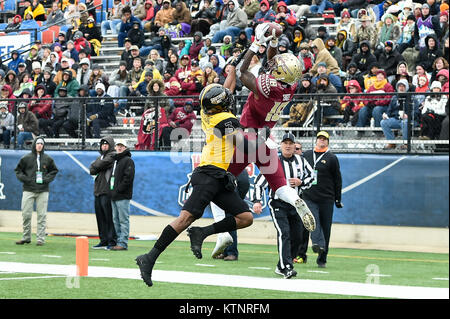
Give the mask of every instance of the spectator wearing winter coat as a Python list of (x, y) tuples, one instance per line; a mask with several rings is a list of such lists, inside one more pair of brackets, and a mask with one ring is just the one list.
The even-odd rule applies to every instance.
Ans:
[(161, 9), (157, 12), (154, 19), (154, 23), (150, 26), (150, 30), (153, 32), (157, 32), (160, 28), (165, 26), (167, 24), (174, 22), (173, 13), (175, 9), (171, 5), (171, 1), (169, 0), (163, 0), (163, 5)]
[(196, 33), (194, 32), (201, 31), (202, 35), (206, 35), (209, 33), (211, 25), (217, 22), (216, 13), (216, 7), (210, 4), (212, 0), (205, 0), (202, 7), (200, 4), (200, 10), (194, 14), (193, 18), (191, 22), (191, 33)]
[(397, 71), (397, 67), (400, 62), (404, 60), (403, 56), (397, 51), (394, 42), (389, 40), (384, 43), (384, 49), (380, 54), (378, 58), (378, 64), (383, 67), (387, 75), (389, 82), (392, 82), (395, 77)]
[[(334, 96), (326, 96), (321, 101), (323, 109), (323, 116), (339, 115), (340, 105), (338, 99)], [(328, 75), (325, 73), (319, 74), (316, 84), (317, 90), (316, 94), (322, 94), (337, 93), (337, 89), (330, 83)], [(314, 120), (317, 121), (317, 119)]]
[(295, 26), (297, 23), (297, 19), (296, 14), (294, 10), (289, 9), (284, 1), (280, 1), (277, 5), (276, 15), (275, 20), (276, 23), (285, 22), (290, 26)]
[(122, 10), (124, 6), (121, 0), (114, 0), (113, 5), (109, 14), (108, 19), (101, 22), (101, 33), (103, 37), (107, 34), (107, 30), (111, 30), (111, 34), (115, 35), (117, 34), (120, 27), (121, 22)]
[(370, 64), (371, 65), (377, 62), (377, 59), (374, 54), (371, 53), (370, 44), (368, 41), (362, 41), (359, 45), (359, 52), (353, 56), (351, 62), (356, 64), (357, 67), (360, 72), (365, 73), (369, 71)]
[(316, 75), (318, 66), (320, 62), (325, 62), (329, 72), (334, 74), (338, 76), (340, 75), (340, 70), (339, 66), (337, 62), (330, 53), (325, 46), (324, 42), (319, 38), (317, 38), (312, 42), (311, 47), (315, 56), (315, 62), (310, 71), (311, 75)]
[(436, 77), (439, 82), (440, 82), (442, 87), (441, 91), (444, 92), (449, 92), (449, 70), (447, 69), (443, 69), (438, 72)]
[(119, 47), (123, 47), (125, 38), (127, 37), (128, 33), (132, 28), (134, 23), (134, 22), (138, 21), (140, 30), (142, 27), (140, 21), (137, 17), (133, 16), (131, 10), (130, 6), (125, 6), (122, 10), (122, 16), (121, 18), (122, 20), (118, 34), (118, 45)]
[(47, 26), (56, 25), (57, 25), (61, 26), (66, 24), (65, 20), (64, 19), (64, 14), (60, 8), (58, 3), (59, 2), (55, 1), (52, 3), (52, 7), (50, 12), (47, 16), (46, 22), (43, 24)]
[[(357, 121), (358, 115), (358, 111), (365, 106), (367, 102), (363, 96), (353, 96), (345, 95), (341, 102), (341, 110), (344, 114), (343, 123), (344, 124), (352, 123), (351, 126), (355, 126)], [(357, 80), (351, 80), (346, 83), (346, 88), (348, 93), (353, 94), (362, 93), (361, 86)], [(351, 115), (352, 116), (351, 123), (350, 121)]]
[(139, 21), (134, 21), (133, 24), (132, 29), (128, 30), (127, 38), (130, 39), (132, 45), (136, 45), (140, 48), (144, 45), (145, 37), (145, 35), (143, 29), (142, 29)]
[(19, 64), (21, 63), (25, 63), (25, 61), (22, 56), (21, 56), (17, 50), (12, 50), (10, 56), (11, 56), (11, 60), (8, 64), (8, 68), (13, 71), (17, 74), (19, 73), (18, 68)]
[(69, 70), (64, 70), (62, 73), (62, 78), (61, 82), (57, 85), (54, 95), (56, 97), (58, 97), (58, 91), (60, 87), (65, 87), (67, 90), (67, 95), (72, 97), (76, 97), (78, 93), (79, 84), (77, 80), (73, 77), (73, 73)]
[(193, 99), (187, 99), (184, 106), (176, 108), (169, 117), (168, 122), (169, 126), (165, 127), (162, 132), (160, 144), (164, 149), (169, 150), (171, 149), (171, 134), (174, 129), (181, 129), (177, 131), (177, 135), (178, 140), (185, 138), (188, 138), (191, 133), (194, 124), (196, 120), (196, 116), (193, 110)]
[[(448, 99), (447, 95), (435, 94), (427, 96), (423, 104), (421, 112), (421, 130), (419, 139), (428, 140), (432, 140), (438, 138), (440, 134), (442, 122), (446, 116), (446, 107), (448, 103)], [(436, 93), (441, 92), (442, 87), (440, 81), (434, 81), (430, 87), (430, 91)]]
[[(380, 127), (380, 123), (382, 119), (382, 114), (386, 112), (388, 106), (392, 98), (392, 95), (383, 95), (369, 96), (366, 97), (367, 105), (360, 109), (357, 123), (357, 127), (362, 127), (366, 126), (369, 122), (370, 118), (374, 118), (375, 123), (375, 127)], [(373, 93), (390, 93), (395, 91), (391, 84), (388, 82), (386, 72), (380, 68), (376, 73), (376, 79), (367, 91), (368, 94)], [(360, 133), (359, 136), (363, 136)]]
[(31, 100), (28, 106), (29, 111), (34, 113), (39, 122), (39, 127), (41, 128), (43, 127), (42, 122), (50, 119), (52, 115), (52, 103), (51, 96), (47, 94), (45, 84), (39, 84), (35, 89)]
[(173, 19), (172, 24), (182, 24), (180, 23), (190, 24), (191, 22), (191, 14), (185, 3), (181, 1), (177, 1), (175, 5), (175, 9), (172, 13)]
[(325, 45), (327, 49), (333, 57), (337, 62), (340, 69), (344, 69), (342, 63), (342, 50), (337, 46), (336, 45), (336, 37), (334, 36), (328, 36), (328, 38), (326, 40)]
[(248, 37), (251, 37), (251, 33), (249, 34), (245, 28), (247, 26), (248, 20), (247, 16), (244, 10), (240, 8), (237, 0), (230, 0), (228, 3), (228, 12), (226, 20), (226, 28), (214, 34), (212, 41), (214, 43), (219, 43), (223, 41), (224, 36), (228, 35), (232, 36), (232, 42), (234, 42), (235, 38), (239, 35), (240, 31), (245, 29)]
[(23, 16), (24, 18), (28, 15), (26, 14), (31, 14), (34, 20), (37, 21), (46, 21), (46, 17), (45, 10), (44, 6), (38, 1), (40, 0), (33, 0), (31, 3), (31, 4), (25, 11)]
[[(397, 82), (396, 90), (399, 94), (393, 96), (389, 105), (385, 113), (382, 114), (383, 119), (380, 123), (384, 135), (387, 140), (394, 140), (395, 136), (392, 130), (395, 129), (401, 129), (402, 133), (403, 140), (406, 140), (408, 137), (408, 114), (412, 111), (408, 109), (409, 105), (407, 105), (406, 100), (406, 96), (403, 94), (409, 90), (409, 85), (406, 79), (402, 79)], [(396, 149), (396, 144), (390, 143), (384, 147), (386, 149)], [(419, 114), (418, 109), (414, 115), (410, 114), (415, 121), (417, 121)], [(405, 144), (402, 148), (406, 148)]]
[(193, 42), (189, 49), (189, 56), (191, 60), (199, 60), (199, 55), (200, 51), (204, 44), (203, 39), (203, 34), (199, 31), (198, 31), (194, 33), (194, 37)]
[(417, 64), (421, 64), (424, 66), (426, 73), (431, 73), (433, 70), (433, 63), (438, 57), (442, 57), (442, 50), (440, 49), (438, 41), (436, 35), (430, 34), (425, 39), (425, 47), (421, 49), (419, 55), (417, 59)]
[(34, 114), (28, 110), (27, 104), (25, 102), (21, 102), (18, 106), (17, 126), (18, 132), (17, 140), (17, 144), (19, 149), (23, 149), (24, 143), (28, 140), (32, 140), (39, 135), (39, 125), (38, 120)]
[(98, 83), (95, 87), (97, 100), (96, 98), (93, 102), (88, 102), (86, 110), (86, 114), (88, 118), (89, 128), (87, 132), (87, 136), (96, 138), (100, 138), (100, 129), (105, 128), (112, 125), (116, 123), (116, 118), (114, 112), (114, 106), (113, 101), (109, 99), (107, 101), (99, 98), (107, 98), (111, 96), (106, 95), (106, 91), (105, 87), (102, 83)]
[(352, 59), (354, 55), (356, 50), (354, 44), (352, 40), (348, 38), (348, 34), (346, 30), (342, 29), (342, 30), (338, 31), (336, 38), (336, 47), (340, 48), (342, 53), (342, 58), (341, 69), (343, 70), (347, 69), (347, 66)]
[(365, 15), (360, 18), (361, 24), (361, 26), (357, 29), (356, 34), (354, 41), (358, 46), (360, 45), (362, 41), (368, 41), (370, 46), (370, 50), (375, 50), (377, 42), (378, 37), (377, 32), (374, 26), (371, 25), (371, 19), (369, 16)]
[(317, 72), (316, 76), (312, 77), (312, 83), (316, 85), (319, 78), (322, 74), (327, 74), (328, 78), (328, 81), (336, 88), (337, 92), (344, 92), (342, 81), (340, 77), (332, 73), (330, 73), (325, 62), (320, 62), (317, 68)]
[[(1, 86), (0, 87), (0, 98), (3, 99), (16, 99), (16, 98), (13, 93), (13, 91), (10, 85), (9, 84), (5, 84)], [(15, 102), (10, 100), (10, 101), (7, 102), (8, 108), (8, 112), (13, 113), (14, 113), (14, 110)]]
[(314, 56), (310, 50), (310, 49), (309, 45), (305, 42), (301, 42), (303, 43), (300, 43), (300, 51), (298, 55), (298, 57), (301, 63), (302, 67), (302, 73), (304, 74), (308, 73), (309, 75), (309, 71), (314, 64)]
[(14, 116), (8, 110), (8, 104), (6, 101), (2, 101), (1, 103), (0, 101), (0, 142), (3, 142), (5, 148), (10, 148), (11, 134), (14, 130)]
[(422, 5), (421, 13), (422, 11), (422, 16), (418, 18), (416, 24), (415, 23), (414, 36), (415, 48), (418, 50), (422, 49), (426, 47), (426, 41), (427, 36), (434, 34), (438, 40), (441, 36), (441, 29), (439, 20), (439, 16), (433, 16), (430, 12), (430, 6), (426, 3)]

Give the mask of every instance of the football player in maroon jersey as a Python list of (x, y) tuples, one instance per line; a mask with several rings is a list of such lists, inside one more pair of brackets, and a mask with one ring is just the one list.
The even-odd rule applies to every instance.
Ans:
[[(244, 106), (240, 120), (240, 124), (246, 131), (247, 140), (259, 139), (258, 148), (250, 154), (246, 154), (237, 148), (234, 155), (233, 161), (228, 170), (236, 176), (250, 163), (254, 162), (265, 177), (269, 185), (279, 198), (295, 207), (301, 218), (306, 229), (312, 232), (315, 228), (315, 220), (312, 214), (304, 202), (293, 188), (287, 183), (283, 169), (278, 156), (277, 145), (268, 137), (270, 129), (276, 124), (283, 109), (292, 99), (297, 87), (297, 81), (302, 77), (302, 67), (297, 57), (290, 53), (278, 54), (278, 40), (276, 36), (276, 30), (272, 28), (272, 33), (268, 36), (269, 24), (264, 23), (257, 26), (255, 30), (255, 40), (244, 56), (240, 71), (240, 81), (251, 91)], [(258, 52), (260, 45), (269, 43), (267, 54), (267, 64), (264, 72), (255, 77), (248, 69), (253, 56)], [(235, 68), (234, 71), (228, 76), (235, 76)]]

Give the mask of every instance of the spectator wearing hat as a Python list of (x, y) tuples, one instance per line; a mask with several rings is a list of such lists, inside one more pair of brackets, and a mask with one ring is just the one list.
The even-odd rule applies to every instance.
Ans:
[(403, 56), (399, 53), (394, 42), (389, 40), (384, 43), (384, 49), (380, 53), (377, 60), (379, 65), (384, 67), (383, 68), (386, 73), (387, 78), (390, 83), (394, 80), (397, 72), (397, 67), (400, 62), (405, 60)]
[(92, 71), (90, 68), (90, 61), (88, 58), (84, 58), (79, 62), (80, 67), (77, 71), (77, 74), (76, 79), (80, 85), (81, 86), (85, 85), (89, 85), (89, 81)]
[(336, 47), (340, 48), (342, 53), (342, 61), (340, 67), (342, 70), (346, 70), (348, 65), (356, 52), (356, 48), (353, 41), (349, 37), (347, 30), (343, 29), (337, 32), (336, 41), (335, 43)]
[[(15, 72), (12, 70), (11, 70), (7, 72), (4, 82), (5, 82), (5, 85), (8, 85), (8, 89), (11, 90), (11, 94), (8, 95), (13, 95), (13, 92), (19, 88), (19, 81), (17, 77)], [(3, 93), (2, 97), (7, 98)]]
[(317, 86), (317, 82), (319, 77), (322, 75), (327, 75), (328, 79), (328, 80), (336, 90), (338, 92), (344, 92), (343, 89), (342, 81), (340, 77), (334, 74), (329, 72), (327, 68), (327, 64), (324, 62), (319, 62), (317, 66), (317, 71), (316, 76), (312, 77), (312, 79), (311, 80), (313, 84)]
[(443, 56), (443, 53), (441, 49), (436, 35), (432, 34), (425, 37), (425, 47), (420, 50), (419, 55), (417, 59), (417, 64), (422, 64), (425, 69), (426, 73), (431, 73), (433, 70), (433, 64), (436, 59)]
[(30, 13), (35, 21), (46, 21), (46, 14), (44, 6), (41, 4), (39, 0), (32, 0), (31, 4), (24, 12), (23, 16), (24, 18), (26, 17), (28, 13)]
[[(409, 107), (406, 103), (406, 96), (403, 94), (409, 90), (409, 85), (407, 79), (400, 79), (396, 85), (396, 90), (399, 94), (392, 97), (391, 101), (385, 113), (383, 113), (383, 119), (380, 123), (383, 131), (383, 133), (387, 140), (394, 140), (395, 136), (392, 129), (401, 129), (403, 140), (408, 140), (408, 116), (411, 116), (411, 121), (415, 121), (414, 126), (418, 125), (417, 119), (419, 118), (420, 112), (418, 108), (411, 113), (410, 112)], [(388, 143), (384, 149), (394, 149), (398, 146), (393, 143)], [(401, 147), (406, 150), (406, 144)]]
[(103, 83), (106, 89), (107, 89), (109, 85), (108, 76), (103, 72), (103, 68), (101, 65), (97, 64), (93, 64), (92, 67), (92, 71), (89, 78), (88, 85), (91, 91), (89, 96), (96, 96), (95, 89), (96, 84), (99, 83)]
[[(314, 149), (305, 151), (303, 155), (313, 169), (315, 179), (310, 188), (303, 190), (302, 197), (314, 216), (316, 221), (316, 228), (311, 234), (312, 247), (313, 251), (318, 254), (317, 261), (318, 267), (322, 268), (326, 267), (331, 231), (334, 205), (338, 208), (344, 208), (341, 201), (342, 189), (342, 179), (338, 157), (329, 149), (329, 133), (321, 130), (317, 135), (316, 143)], [(299, 252), (299, 256), (306, 255), (308, 236), (304, 236), (306, 242), (300, 243), (304, 250)]]
[[(167, 46), (167, 38), (165, 30), (163, 27), (160, 27), (157, 32), (159, 32), (153, 37), (152, 37), (150, 42), (144, 42), (144, 43), (140, 50), (140, 55), (143, 56), (147, 56), (150, 52), (150, 51), (154, 49), (158, 50), (160, 54), (165, 55), (163, 54), (167, 54), (167, 50), (171, 47), (171, 45)], [(169, 38), (169, 43), (171, 43), (170, 40)]]
[(110, 248), (114, 251), (128, 250), (129, 227), (130, 228), (129, 220), (130, 210), (130, 201), (133, 195), (133, 185), (135, 173), (135, 165), (130, 151), (127, 147), (125, 141), (117, 140), (115, 144), (115, 149), (116, 153), (114, 157), (114, 161), (113, 166), (109, 180), (110, 188), (110, 194), (112, 210), (112, 217), (117, 239), (116, 245)]
[(175, 73), (175, 77), (180, 83), (184, 81), (189, 75), (191, 71), (191, 60), (188, 54), (181, 56), (180, 61), (180, 66)]
[(67, 40), (66, 35), (67, 35), (66, 31), (64, 31), (60, 30), (57, 36), (57, 40), (52, 44), (54, 50), (55, 46), (55, 45), (59, 45), (61, 47), (61, 51), (65, 51), (66, 49), (66, 44)]
[(17, 75), (18, 73), (18, 67), (20, 63), (24, 63), (25, 61), (17, 50), (14, 50), (10, 52), (11, 60), (8, 64), (8, 66), (9, 70), (13, 70)]
[[(369, 121), (373, 116), (375, 124), (375, 127), (380, 127), (380, 123), (382, 119), (382, 114), (386, 112), (390, 102), (392, 98), (392, 95), (375, 95), (370, 96), (371, 92), (378, 93), (391, 93), (395, 91), (391, 84), (388, 82), (386, 73), (383, 69), (379, 69), (376, 73), (376, 79), (368, 89), (366, 92), (369, 94), (367, 97), (367, 105), (360, 109), (357, 123), (357, 127), (365, 127), (368, 123), (369, 125)], [(358, 132), (358, 136), (362, 136), (362, 132)], [(378, 133), (380, 132), (376, 132), (377, 135), (382, 135)]]
[(336, 37), (331, 35), (326, 39), (325, 44), (325, 45), (327, 49), (330, 53), (332, 57), (336, 60), (340, 69), (343, 69), (343, 63), (342, 65), (343, 56), (341, 48), (340, 49), (337, 45), (336, 47)]
[(313, 54), (310, 50), (310, 47), (308, 43), (304, 42), (300, 43), (300, 51), (298, 55), (298, 57), (302, 65), (302, 73), (304, 74), (308, 73), (309, 75), (309, 72), (314, 63), (315, 59)]
[(120, 27), (118, 35), (118, 45), (119, 47), (123, 47), (124, 43), (124, 39), (127, 37), (128, 33), (133, 27), (134, 22), (139, 22), (139, 29), (142, 29), (142, 27), (139, 19), (136, 17), (132, 15), (131, 9), (129, 5), (126, 5), (122, 10), (122, 22), (120, 25)]
[(45, 245), (47, 209), (49, 194), (49, 185), (54, 179), (58, 173), (58, 169), (55, 164), (53, 159), (49, 155), (44, 152), (44, 148), (45, 142), (43, 137), (37, 137), (33, 142), (30, 153), (23, 156), (19, 161), (15, 169), (16, 178), (23, 184), (23, 189), (21, 206), (23, 221), (23, 232), (22, 239), (15, 243), (19, 245), (28, 244), (31, 242), (31, 223), (34, 204), (36, 204), (37, 222), (36, 245), (41, 246)]
[(356, 24), (354, 19), (352, 19), (350, 11), (347, 9), (343, 9), (340, 16), (341, 18), (337, 25), (336, 32), (338, 33), (341, 31), (345, 30), (346, 32), (347, 38), (352, 40), (353, 41), (356, 35)]
[(73, 78), (76, 78), (77, 74), (77, 72), (70, 67), (70, 61), (67, 57), (64, 57), (61, 59), (61, 63), (60, 68), (55, 75), (53, 79), (53, 80), (57, 86), (61, 83), (63, 75), (63, 74), (65, 71), (69, 71), (72, 75)]
[(401, 33), (401, 29), (397, 21), (397, 17), (390, 13), (385, 13), (380, 22), (376, 25), (378, 37), (377, 40), (377, 46), (383, 46), (387, 41), (391, 41), (395, 44), (399, 38)]
[[(364, 97), (347, 95), (341, 101), (341, 110), (344, 116), (342, 123), (347, 126), (355, 126), (357, 121), (358, 115), (359, 110), (366, 105), (366, 101)], [(362, 93), (361, 86), (357, 80), (351, 79), (346, 84), (347, 92), (350, 94), (355, 94)]]
[(430, 12), (430, 6), (426, 3), (422, 5), (421, 12), (422, 16), (418, 17), (415, 25), (414, 34), (415, 47), (417, 51), (423, 49), (426, 47), (426, 39), (428, 35), (434, 34), (438, 40), (441, 36), (442, 31), (440, 25), (439, 16), (433, 16)]
[(64, 55), (68, 54), (70, 58), (71, 59), (75, 62), (79, 62), (80, 61), (79, 57), (79, 53), (75, 48), (74, 43), (72, 40), (68, 40), (70, 41), (67, 41), (67, 49), (63, 52), (63, 56)]
[(439, 39), (440, 43), (443, 43), (446, 37), (447, 38), (448, 38), (449, 32), (449, 13), (447, 8), (447, 11), (444, 11), (440, 12), (439, 16), (441, 29), (441, 36)]
[(408, 48), (413, 48), (414, 46), (414, 36), (413, 36), (416, 20), (415, 15), (411, 14), (407, 16), (405, 24), (401, 27), (401, 30), (399, 39), (397, 40), (398, 48), (399, 53), (401, 54)]
[[(196, 120), (196, 115), (193, 111), (193, 100), (189, 98), (185, 100), (184, 106), (176, 108), (169, 117), (168, 122), (169, 126), (163, 128), (160, 140), (160, 146), (165, 150), (171, 150), (171, 141), (178, 141), (182, 139), (187, 138), (190, 136), (193, 126)], [(176, 129), (175, 135), (171, 132)]]
[[(43, 130), (45, 126), (46, 121), (50, 120), (52, 115), (52, 105), (53, 103), (51, 95), (47, 94), (45, 85), (41, 83), (34, 90), (34, 94), (32, 97), (32, 99), (28, 105), (28, 109), (33, 113), (34, 113), (39, 122), (39, 128)], [(45, 132), (48, 137), (50, 132)]]
[(200, 69), (198, 61), (194, 60), (191, 64), (191, 71), (187, 77), (187, 78), (183, 80), (180, 84), (181, 84), (182, 94), (190, 96), (191, 95), (199, 95), (204, 86), (203, 85), (203, 71)]
[(126, 61), (130, 58), (131, 54), (131, 50), (132, 44), (130, 39), (129, 38), (125, 38), (124, 41), (124, 49), (121, 54), (121, 61)]
[(50, 95), (50, 96), (54, 96), (54, 92), (56, 88), (56, 85), (53, 80), (53, 75), (50, 67), (45, 67), (42, 72), (42, 76), (38, 78), (37, 83), (37, 85), (42, 84), (46, 87), (46, 93)]
[(173, 13), (176, 9), (172, 7), (170, 0), (163, 0), (162, 5), (162, 6), (158, 11), (155, 16), (154, 21), (151, 25), (150, 27), (150, 31), (156, 33), (162, 27), (173, 22), (174, 20)]
[(76, 72), (74, 77), (74, 74), (73, 76), (74, 71), (73, 70), (69, 70), (65, 69), (67, 70), (62, 71), (61, 80), (57, 86), (55, 92), (55, 97), (58, 97), (58, 91), (60, 87), (65, 87), (67, 90), (67, 95), (72, 97), (76, 97), (78, 92), (77, 92), (80, 85), (76, 79)]
[(29, 52), (27, 59), (25, 61), (26, 65), (26, 69), (29, 74), (31, 74), (33, 70), (33, 63), (36, 62), (40, 64), (42, 62), (41, 59), (38, 54), (38, 46), (36, 45), (32, 45)]
[(150, 27), (153, 20), (157, 11), (155, 11), (152, 0), (145, 0), (143, 5), (144, 11), (142, 18), (140, 18), (142, 26), (142, 28), (148, 31), (150, 31)]
[(17, 74), (19, 82), (19, 86), (21, 83), (20, 83), (21, 81), (20, 80), (21, 76), (25, 73), (29, 74), (26, 69), (27, 67), (25, 62), (22, 62), (18, 64), (18, 69)]
[(358, 46), (364, 41), (368, 41), (370, 46), (370, 50), (375, 50), (378, 39), (378, 35), (376, 30), (374, 26), (371, 25), (371, 19), (368, 15), (364, 15), (358, 20), (362, 23), (361, 24), (357, 30), (354, 42), (356, 42)]
[(205, 64), (203, 70), (202, 78), (203, 82), (203, 87), (205, 87), (210, 84), (217, 83), (219, 82), (219, 75), (214, 71), (212, 63), (208, 62), (206, 63)]
[(107, 31), (110, 30), (113, 35), (117, 35), (119, 31), (120, 25), (122, 21), (121, 19), (122, 15), (122, 10), (124, 6), (121, 0), (114, 0), (113, 2), (113, 6), (108, 13), (108, 17), (107, 20), (102, 21), (101, 24), (101, 34), (103, 37), (107, 35)]
[(132, 27), (128, 32), (127, 37), (131, 41), (132, 45), (135, 45), (139, 47), (137, 48), (141, 48), (144, 44), (145, 38), (144, 30), (142, 29), (139, 21), (134, 21)]
[(25, 141), (32, 140), (39, 135), (39, 124), (38, 120), (34, 114), (28, 110), (27, 102), (20, 102), (17, 107), (18, 111), (17, 122), (16, 121), (18, 133), (17, 138), (17, 144), (19, 149), (23, 149)]
[(91, 45), (88, 40), (84, 37), (82, 32), (80, 31), (76, 31), (73, 36), (72, 39), (73, 40), (75, 49), (79, 52), (80, 55), (82, 49), (83, 50), (85, 51), (88, 58), (90, 58), (92, 52), (91, 47)]
[[(295, 208), (291, 205), (279, 199), (273, 190), (269, 190), (269, 202), (271, 217), (277, 232), (277, 240), (278, 254), (279, 258), (275, 272), (287, 279), (296, 276), (296, 272), (293, 266), (293, 259), (298, 256), (298, 250), (301, 242), (307, 240), (308, 233), (304, 227), (302, 222)], [(295, 136), (291, 133), (285, 133), (281, 141), (281, 153), (279, 157), (281, 164), (284, 169), (286, 180), (293, 189), (299, 194), (311, 187), (314, 181), (314, 174), (311, 165), (301, 156), (295, 154)], [(255, 189), (253, 199), (253, 211), (259, 215), (262, 211), (261, 201), (264, 190), (268, 184), (263, 174), (259, 174), (256, 178), (255, 183)]]
[[(122, 97), (130, 96), (136, 89), (144, 71), (142, 67), (142, 57), (135, 57), (133, 60), (133, 68), (127, 72), (126, 84), (120, 87), (119, 96)], [(125, 109), (127, 105), (127, 100), (123, 99), (118, 101), (118, 104), (114, 112), (118, 112)]]
[[(442, 122), (447, 115), (446, 111), (446, 107), (448, 104), (448, 95), (441, 95), (433, 94), (427, 96), (422, 106), (420, 123), (421, 130), (419, 139), (426, 140), (431, 140), (439, 138), (440, 135)], [(433, 81), (430, 87), (430, 91), (434, 93), (441, 92), (442, 86), (439, 81)]]
[(3, 142), (4, 148), (9, 149), (10, 145), (11, 138), (11, 134), (14, 130), (14, 117), (12, 113), (8, 111), (8, 103), (5, 101), (1, 101), (0, 104), (0, 142)]
[(116, 123), (116, 118), (114, 112), (114, 106), (113, 101), (109, 99), (107, 100), (101, 99), (111, 97), (106, 94), (106, 89), (103, 83), (97, 83), (95, 87), (96, 93), (96, 98), (91, 100), (87, 103), (86, 114), (87, 114), (89, 127), (87, 131), (87, 136), (89, 137), (100, 138), (100, 133), (101, 128), (105, 128), (112, 125)]
[(115, 143), (113, 137), (109, 136), (100, 139), (100, 146), (99, 150), (100, 154), (96, 159), (89, 167), (90, 175), (95, 176), (94, 189), (94, 199), (95, 213), (97, 222), (98, 232), (100, 242), (91, 248), (96, 249), (109, 249), (116, 246), (116, 235), (114, 227), (114, 223), (112, 217), (112, 210), (110, 192), (110, 178), (112, 171), (116, 153), (114, 149)]
[(371, 52), (370, 43), (369, 41), (364, 40), (359, 43), (359, 50), (352, 58), (351, 63), (357, 64), (356, 65), (358, 70), (363, 73), (367, 73), (369, 71), (370, 67), (372, 64), (377, 62), (377, 59), (375, 55)]
[[(86, 126), (86, 121), (87, 119), (83, 112), (83, 108), (87, 101), (86, 99), (73, 99), (70, 105), (66, 119), (63, 123), (62, 126), (69, 136), (73, 138), (78, 138), (79, 134), (76, 131), (79, 127), (82, 131)], [(89, 88), (85, 85), (81, 85), (78, 90), (78, 97), (85, 98), (89, 97)]]
[(133, 69), (134, 60), (136, 59), (140, 59), (141, 63), (141, 67), (143, 67), (145, 64), (145, 59), (140, 55), (140, 51), (138, 46), (136, 45), (132, 45), (130, 48), (130, 54), (125, 60), (127, 63), (127, 70), (129, 71)]
[(87, 23), (85, 24), (80, 25), (79, 30), (83, 35), (86, 40), (90, 43), (92, 48), (91, 53), (93, 55), (99, 56), (99, 50), (101, 47), (101, 43), (103, 39), (100, 29), (95, 23), (95, 19), (91, 16), (87, 18)]

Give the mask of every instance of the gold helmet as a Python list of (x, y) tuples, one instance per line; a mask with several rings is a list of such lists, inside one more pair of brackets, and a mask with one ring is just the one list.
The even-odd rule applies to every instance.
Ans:
[(298, 58), (294, 55), (290, 53), (284, 53), (274, 56), (268, 63), (268, 70), (274, 77), (277, 80), (291, 85), (298, 81), (302, 76), (302, 67), (300, 62)]

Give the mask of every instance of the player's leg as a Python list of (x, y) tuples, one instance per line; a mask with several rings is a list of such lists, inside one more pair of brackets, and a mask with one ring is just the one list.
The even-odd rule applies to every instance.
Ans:
[(201, 217), (205, 208), (212, 200), (218, 189), (216, 179), (212, 178), (205, 174), (194, 172), (191, 179), (193, 190), (190, 197), (185, 203), (179, 215), (175, 220), (165, 227), (160, 236), (149, 253), (141, 255), (136, 258), (136, 262), (140, 269), (142, 279), (148, 286), (152, 286), (153, 284), (151, 279), (153, 267), (158, 257), (178, 236), (183, 231), (197, 219)]
[[(315, 228), (315, 220), (307, 205), (304, 202), (299, 196), (296, 190), (288, 185), (287, 184), (283, 168), (276, 149), (270, 149), (265, 145), (265, 152), (261, 152), (261, 146), (258, 151), (258, 157), (256, 163), (261, 172), (265, 177), (271, 189), (275, 191), (275, 195), (280, 199), (290, 204), (295, 207), (306, 229), (313, 232)], [(261, 158), (261, 154), (265, 154), (264, 158)]]
[(213, 234), (228, 232), (250, 226), (253, 222), (253, 217), (246, 202), (240, 198), (238, 194), (234, 191), (228, 191), (223, 187), (222, 191), (217, 193), (213, 201), (216, 204), (226, 212), (228, 213), (225, 218), (220, 221), (204, 227), (191, 227), (187, 230), (190, 237), (191, 243), (191, 249), (196, 257), (200, 260), (202, 258), (201, 247), (205, 238)]
[[(225, 232), (226, 233), (220, 233), (218, 234), (215, 247), (212, 252), (211, 257), (214, 258), (223, 253), (226, 248), (233, 243), (233, 239), (229, 233)], [(215, 222), (219, 222), (225, 218), (225, 211), (223, 210), (215, 204), (211, 203), (210, 207), (211, 207), (212, 214)]]

